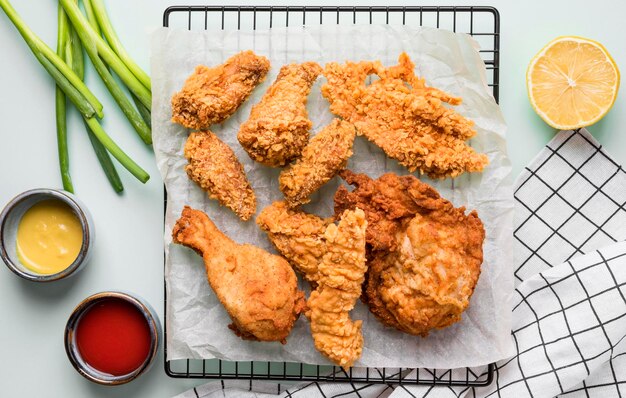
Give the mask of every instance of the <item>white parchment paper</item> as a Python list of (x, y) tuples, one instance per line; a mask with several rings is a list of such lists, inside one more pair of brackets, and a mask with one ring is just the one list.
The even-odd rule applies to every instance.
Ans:
[[(171, 121), (170, 100), (198, 64), (217, 65), (240, 50), (250, 49), (270, 59), (272, 67), (266, 80), (228, 121), (211, 129), (231, 147), (239, 158), (257, 195), (258, 212), (273, 201), (282, 199), (277, 180), (279, 170), (268, 168), (252, 161), (236, 140), (239, 125), (247, 119), (251, 109), (274, 80), (282, 64), (293, 62), (316, 61), (322, 65), (331, 61), (381, 60), (384, 65), (395, 65), (400, 52), (406, 51), (416, 64), (416, 73), (425, 78), (428, 84), (462, 97), (464, 103), (456, 108), (460, 113), (475, 121), (478, 134), (470, 143), (479, 151), (488, 154), (490, 163), (483, 173), (466, 174), (453, 180), (429, 181), (442, 195), (458, 205), (477, 210), (486, 227), (482, 273), (470, 305), (461, 322), (423, 339), (383, 327), (360, 301), (352, 313), (353, 319), (363, 319), (364, 347), (362, 356), (355, 366), (451, 368), (482, 365), (511, 355), (513, 350), (510, 332), (511, 312), (508, 301), (513, 289), (512, 262), (512, 224), (513, 204), (509, 161), (506, 154), (505, 133), (506, 127), (501, 113), (486, 84), (485, 67), (479, 56), (476, 43), (469, 36), (436, 29), (363, 25), (356, 26), (291, 27), (252, 31), (197, 32), (162, 28), (153, 34), (152, 47), (153, 103), (152, 113), (154, 146), (157, 162), (168, 192), (164, 241), (166, 257), (165, 277), (167, 284), (167, 360), (190, 358), (301, 362), (313, 364), (331, 363), (315, 350), (307, 321), (302, 315), (297, 322), (286, 344), (243, 341), (226, 328), (231, 321), (206, 281), (202, 259), (191, 250), (171, 243), (170, 232), (184, 205), (204, 210), (221, 230), (237, 242), (254, 244), (275, 253), (266, 236), (253, 221), (243, 223), (230, 210), (221, 207), (187, 177), (184, 171), (186, 163), (182, 150), (189, 131)], [(375, 178), (387, 171), (407, 174), (406, 169), (386, 157), (382, 151), (358, 136), (348, 167), (357, 172), (364, 172)], [(320, 77), (312, 90), (307, 107), (316, 133), (334, 118), (319, 90), (325, 79)], [(331, 215), (333, 195), (340, 181), (336, 178), (319, 191), (305, 210), (324, 216)]]

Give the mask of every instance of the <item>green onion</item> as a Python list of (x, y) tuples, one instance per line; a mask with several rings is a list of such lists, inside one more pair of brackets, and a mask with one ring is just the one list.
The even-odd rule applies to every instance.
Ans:
[(89, 23), (94, 30), (95, 32), (98, 36), (102, 36), (102, 34), (95, 12), (91, 3), (89, 0), (83, 0), (83, 4), (85, 11), (86, 16)]
[(94, 30), (80, 10), (77, 4), (75, 4), (70, 0), (59, 0), (67, 14), (88, 53), (91, 51), (98, 54), (116, 73), (132, 93), (134, 93), (144, 106), (151, 109), (151, 95), (150, 90), (143, 85), (120, 59), (118, 56)]
[(137, 164), (108, 136), (99, 123), (97, 119), (93, 118), (87, 118), (86, 122), (91, 130), (112, 156), (116, 158), (127, 170), (143, 183), (147, 182), (151, 176)]
[[(107, 67), (101, 59), (95, 47), (90, 46), (86, 48), (87, 53), (100, 77), (130, 123), (143, 141), (147, 144), (152, 144), (151, 130), (140, 113), (130, 101), (123, 90), (119, 86)], [(95, 33), (99, 36), (99, 26), (89, 2), (84, 0), (88, 20)]]
[(142, 104), (136, 96), (131, 93), (131, 96), (135, 104), (145, 123), (151, 128), (151, 111)]
[(93, 9), (99, 25), (108, 43), (122, 61), (128, 68), (146, 88), (151, 89), (151, 82), (149, 77), (131, 58), (122, 45), (108, 17), (103, 0), (83, 0), (87, 8), (87, 3), (89, 3), (89, 7)]
[[(112, 160), (106, 149), (93, 133), (87, 123), (86, 117), (84, 123), (86, 131), (93, 149), (106, 176), (113, 189), (118, 193), (122, 192), (124, 188), (118, 173)], [(64, 9), (59, 4), (60, 12), (65, 18), (65, 23), (69, 26), (66, 30), (70, 33), (65, 32), (67, 38), (65, 41), (66, 46), (64, 58), (67, 64), (71, 66), (72, 70), (79, 76), (81, 80), (84, 78), (84, 61), (82, 45), (74, 29), (69, 24)], [(62, 25), (59, 23), (59, 30), (61, 31)]]
[(56, 81), (58, 85), (68, 97), (77, 107), (81, 113), (87, 117), (92, 117), (96, 115), (103, 118), (102, 105), (81, 80), (71, 70), (56, 53), (51, 50), (44, 42), (31, 31), (10, 4), (8, 0), (0, 0), (0, 6), (18, 30), (35, 56), (48, 72)]
[[(118, 192), (123, 188), (110, 158), (103, 156), (105, 149), (114, 157), (132, 174), (144, 184), (149, 178), (149, 174), (133, 161), (104, 131), (96, 117), (103, 117), (102, 106), (95, 96), (91, 93), (82, 80), (84, 65), (81, 47), (76, 35), (80, 36), (80, 40), (89, 44), (88, 39), (93, 39), (93, 29), (87, 24), (77, 5), (77, 0), (59, 0), (65, 14), (59, 16), (59, 52), (65, 60), (55, 53), (30, 30), (12, 7), (8, 0), (0, 0), (0, 6), (18, 30), (37, 59), (54, 79), (61, 90), (81, 113), (88, 128), (101, 145), (95, 144), (94, 149), (111, 183)], [(64, 186), (72, 188), (66, 179), (69, 175), (69, 160), (67, 150), (66, 102), (57, 94), (56, 98), (57, 110), (57, 129), (59, 160)], [(128, 70), (111, 49), (107, 47), (108, 52), (97, 47), (103, 53), (103, 57), (128, 85), (132, 92), (137, 95), (142, 104), (150, 106), (151, 94)], [(133, 90), (133, 86), (127, 82), (129, 75), (142, 90)], [(68, 21), (63, 18), (68, 18), (77, 28), (72, 31)], [(112, 77), (105, 65), (102, 69)], [(94, 57), (103, 65), (102, 60), (98, 57)], [(138, 119), (143, 119), (137, 110)], [(130, 101), (125, 97), (128, 104), (132, 107)], [(95, 37), (104, 43), (100, 36)], [(108, 55), (113, 54), (114, 58)], [(64, 171), (68, 172), (65, 176)]]
[(124, 188), (122, 182), (110, 156), (106, 149), (91, 130), (85, 118), (85, 127), (89, 138), (95, 153), (106, 176), (110, 184), (117, 193), (123, 192)]
[[(61, 176), (64, 190), (74, 193), (74, 190), (69, 169), (69, 155), (67, 141), (66, 97), (61, 88), (56, 85), (55, 102), (57, 141), (59, 163)], [(68, 35), (68, 30), (69, 24), (65, 13), (60, 5), (58, 7), (58, 26), (57, 49), (57, 53), (61, 58), (65, 58)]]
[[(90, 141), (102, 168), (108, 180), (116, 192), (122, 192), (124, 188), (118, 173), (109, 154), (109, 152), (128, 170), (137, 178), (144, 183), (149, 179), (149, 175), (120, 149), (110, 138), (101, 126), (98, 120), (94, 118), (84, 118), (85, 126), (87, 130)], [(75, 28), (71, 28), (72, 40), (75, 47), (72, 53), (80, 56), (82, 62), (82, 47)], [(76, 73), (82, 79), (84, 75), (84, 64), (81, 62), (76, 62), (77, 66)], [(100, 62), (100, 66), (108, 73), (108, 70), (98, 56), (93, 58)]]

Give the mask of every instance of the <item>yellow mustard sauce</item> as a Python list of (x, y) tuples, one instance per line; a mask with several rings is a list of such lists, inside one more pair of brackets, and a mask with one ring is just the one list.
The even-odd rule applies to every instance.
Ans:
[(17, 237), (17, 254), (20, 261), (26, 268), (37, 273), (46, 275), (58, 273), (69, 267), (78, 256), (83, 240), (80, 221), (69, 206), (59, 200), (46, 200), (37, 203), (25, 212), (18, 226)]

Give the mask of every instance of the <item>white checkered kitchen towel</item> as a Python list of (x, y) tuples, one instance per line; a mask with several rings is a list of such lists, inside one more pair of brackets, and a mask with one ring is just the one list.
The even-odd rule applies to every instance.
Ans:
[[(478, 388), (311, 383), (283, 388), (278, 384), (244, 381), (222, 381), (212, 382), (182, 394), (178, 398), (239, 397), (393, 397), (554, 397), (626, 397), (626, 241), (626, 173), (588, 132), (583, 129), (579, 131), (562, 131), (552, 140), (521, 174), (516, 185), (515, 255), (517, 288), (513, 300), (513, 336), (518, 353), (515, 357), (496, 363), (495, 380), (490, 386)], [(485, 368), (438, 371), (435, 376), (444, 380), (457, 375), (484, 378)]]

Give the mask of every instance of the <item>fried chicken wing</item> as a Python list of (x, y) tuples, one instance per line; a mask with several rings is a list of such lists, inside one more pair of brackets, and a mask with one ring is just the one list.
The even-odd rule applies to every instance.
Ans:
[(309, 138), (309, 131), (312, 125), (306, 110), (307, 97), (313, 84), (321, 72), (321, 67), (312, 61), (299, 64), (289, 64), (282, 67), (275, 81), (264, 95), (259, 103), (253, 106), (249, 119), (241, 125), (238, 135), (238, 140), (253, 160), (272, 167), (284, 166), (300, 155)]
[(426, 336), (430, 330), (446, 327), (461, 319), (461, 314), (467, 307), (480, 273), (483, 256), (482, 247), (485, 235), (484, 227), (475, 210), (466, 215), (464, 207), (455, 208), (452, 203), (441, 197), (435, 189), (411, 176), (398, 176), (389, 172), (375, 181), (362, 174), (355, 174), (347, 170), (340, 174), (349, 183), (357, 187), (351, 192), (342, 187), (337, 191), (335, 198), (335, 213), (340, 214), (348, 209), (357, 207), (364, 209), (367, 218), (368, 270), (362, 299), (381, 322), (410, 334)]
[(361, 286), (367, 269), (365, 259), (365, 232), (367, 225), (364, 212), (359, 209), (349, 210), (341, 214), (338, 225), (309, 214), (291, 210), (285, 202), (276, 202), (262, 211), (257, 220), (260, 227), (267, 232), (270, 239), (295, 268), (304, 273), (305, 277), (315, 285), (315, 289), (308, 298), (306, 315), (310, 320), (313, 339), (316, 348), (335, 363), (347, 369), (362, 355), (363, 337), (361, 332), (362, 320), (353, 321), (349, 314), (361, 294)]
[(243, 167), (230, 147), (209, 130), (198, 132), (192, 132), (189, 136), (185, 145), (184, 154), (189, 163), (185, 169), (190, 179), (197, 183), (200, 187), (207, 191), (211, 198), (215, 199), (232, 210), (244, 221), (248, 220), (256, 211), (256, 197), (246, 177)]
[[(326, 64), (323, 74), (329, 82), (322, 87), (322, 93), (331, 103), (330, 108), (333, 113), (353, 123), (358, 133), (382, 148), (386, 154), (408, 168), (411, 172), (418, 170), (432, 178), (454, 177), (466, 172), (482, 171), (488, 162), (486, 155), (477, 153), (464, 142), (476, 134), (472, 122), (443, 104), (458, 105), (461, 100), (435, 88), (429, 87), (414, 74), (414, 65), (406, 53), (401, 53), (398, 66), (386, 68), (379, 62), (366, 61), (357, 63), (349, 62), (343, 65), (336, 63)], [(374, 73), (381, 78), (366, 86), (366, 78)]]
[(211, 124), (222, 122), (232, 115), (248, 97), (254, 88), (263, 81), (270, 67), (270, 63), (268, 59), (249, 50), (238, 53), (228, 59), (225, 63), (212, 68), (202, 65), (197, 66), (193, 74), (188, 77), (181, 91), (172, 96), (172, 121), (180, 124), (187, 128), (202, 130), (209, 128)]
[(351, 123), (335, 119), (312, 139), (302, 151), (302, 156), (280, 173), (279, 180), (279, 186), (290, 206), (293, 207), (310, 202), (309, 196), (336, 175), (339, 171), (345, 167), (348, 159), (352, 154), (352, 148), (355, 136), (355, 129)]
[(304, 293), (297, 288), (297, 277), (288, 262), (279, 256), (273, 255), (259, 248), (247, 244), (241, 245), (234, 242), (222, 233), (204, 213), (186, 206), (183, 211), (181, 217), (176, 223), (172, 233), (173, 241), (191, 248), (203, 257), (209, 284), (229, 314), (233, 322), (229, 327), (239, 336), (245, 339), (264, 341), (279, 341), (284, 343), (300, 313), (304, 310)]

